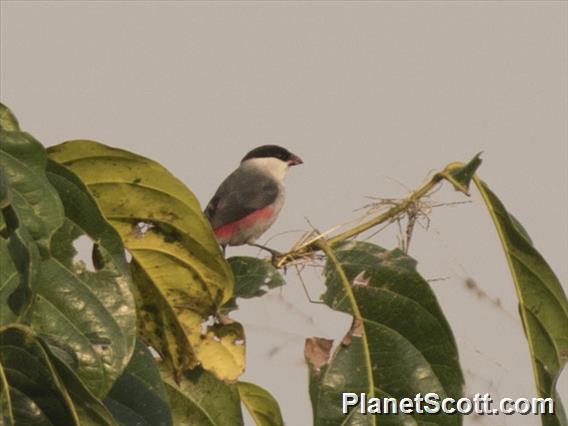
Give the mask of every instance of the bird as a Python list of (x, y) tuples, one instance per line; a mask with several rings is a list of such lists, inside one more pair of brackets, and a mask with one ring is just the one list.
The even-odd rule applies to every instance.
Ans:
[(285, 197), (284, 179), (287, 174), (289, 167), (303, 164), (302, 159), (281, 146), (275, 145), (262, 145), (248, 152), (242, 159), (238, 168), (231, 173), (220, 185), (203, 212), (211, 224), (216, 238), (225, 254), (226, 246), (252, 245), (268, 251), (274, 256), (278, 254), (276, 251), (256, 243), (259, 237), (269, 229), (277, 218), (283, 206)]

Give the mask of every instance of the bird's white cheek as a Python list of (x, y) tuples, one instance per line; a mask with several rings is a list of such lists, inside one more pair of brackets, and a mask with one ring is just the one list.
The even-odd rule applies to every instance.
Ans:
[(255, 158), (246, 161), (246, 166), (260, 170), (264, 173), (272, 177), (279, 182), (283, 181), (286, 176), (289, 167), (287, 163), (278, 159), (274, 158)]

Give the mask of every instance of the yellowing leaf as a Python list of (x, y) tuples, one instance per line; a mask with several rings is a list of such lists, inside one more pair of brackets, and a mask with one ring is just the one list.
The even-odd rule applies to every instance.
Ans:
[(231, 382), (235, 381), (234, 372), (243, 373), (245, 366), (245, 344), (244, 331), (242, 327), (239, 323), (234, 322), (230, 324), (216, 324), (208, 328), (207, 333), (199, 344), (195, 345), (198, 358), (201, 360), (203, 368), (214, 373), (219, 378), (226, 381)]
[(141, 156), (92, 141), (71, 141), (49, 148), (51, 158), (69, 168), (81, 178), (95, 197), (105, 216), (118, 231), (133, 258), (131, 266), (136, 288), (139, 329), (142, 338), (158, 350), (177, 378), (185, 370), (201, 364), (223, 380), (235, 381), (244, 369), (244, 345), (236, 345), (230, 341), (244, 340), (242, 333), (235, 333), (235, 323), (227, 330), (217, 323), (215, 331), (224, 333), (224, 340), (216, 340), (220, 337), (204, 330), (201, 323), (215, 316), (220, 306), (232, 297), (233, 289), (233, 276), (196, 198), (186, 186), (159, 164)]

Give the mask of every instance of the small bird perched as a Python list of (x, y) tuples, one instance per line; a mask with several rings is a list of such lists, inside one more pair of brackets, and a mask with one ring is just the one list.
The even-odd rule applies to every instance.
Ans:
[(285, 193), (283, 182), (289, 167), (304, 163), (301, 159), (284, 148), (276, 145), (264, 145), (249, 151), (241, 161), (240, 166), (223, 181), (207, 206), (204, 213), (211, 223), (216, 237), (224, 252), (227, 245), (233, 246), (247, 244), (256, 246), (268, 250), (274, 255), (274, 251), (254, 243), (275, 221), (284, 203)]

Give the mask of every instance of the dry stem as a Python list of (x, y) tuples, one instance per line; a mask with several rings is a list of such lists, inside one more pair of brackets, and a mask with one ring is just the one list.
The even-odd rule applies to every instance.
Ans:
[(289, 264), (298, 260), (308, 257), (321, 250), (322, 239), (326, 239), (326, 244), (331, 247), (334, 245), (354, 237), (382, 223), (395, 220), (398, 216), (417, 205), (420, 199), (429, 195), (441, 181), (446, 180), (450, 182), (456, 190), (469, 196), (468, 189), (464, 186), (452, 176), (452, 172), (465, 166), (462, 162), (449, 163), (442, 171), (437, 173), (427, 182), (404, 199), (401, 200), (385, 212), (376, 216), (365, 222), (329, 238), (325, 238), (335, 230), (333, 229), (322, 234), (318, 233), (311, 233), (308, 238), (296, 244), (287, 252), (277, 257), (274, 263), (278, 268), (282, 268)]

